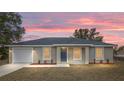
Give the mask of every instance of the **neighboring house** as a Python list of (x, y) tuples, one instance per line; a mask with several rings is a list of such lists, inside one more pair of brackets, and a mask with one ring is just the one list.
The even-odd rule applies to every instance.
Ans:
[(114, 58), (118, 61), (124, 61), (124, 46), (123, 46), (119, 47), (119, 48), (116, 53), (116, 55), (114, 55)]
[(115, 57), (123, 57), (124, 59), (124, 46), (122, 46), (117, 50), (117, 55), (116, 53)]
[(31, 63), (54, 64), (82, 64), (99, 63), (113, 63), (113, 46), (115, 45), (111, 44), (105, 43), (97, 41), (83, 39), (71, 38), (66, 38), (62, 37), (60, 38), (54, 37), (52, 38), (46, 38), (34, 40), (21, 42), (17, 43), (12, 44), (14, 45), (9, 45), (9, 59), (10, 63)]

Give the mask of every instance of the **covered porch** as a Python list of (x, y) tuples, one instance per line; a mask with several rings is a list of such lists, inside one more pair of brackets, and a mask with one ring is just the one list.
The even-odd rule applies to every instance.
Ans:
[(75, 46), (77, 47), (71, 46), (57, 46), (53, 47), (37, 47), (33, 48), (33, 63), (31, 64), (45, 64), (49, 65), (54, 64), (52, 65), (59, 64), (89, 64), (89, 47), (81, 47)]

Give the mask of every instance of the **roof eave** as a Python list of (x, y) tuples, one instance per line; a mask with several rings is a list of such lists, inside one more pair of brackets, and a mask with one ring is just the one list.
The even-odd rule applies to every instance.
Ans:
[(53, 44), (51, 45), (5, 45), (5, 47), (24, 47), (22, 46), (29, 47), (39, 47), (39, 46), (41, 47), (46, 46), (50, 46), (48, 47), (53, 46), (85, 46), (98, 47), (113, 47), (115, 45), (100, 45), (86, 44)]

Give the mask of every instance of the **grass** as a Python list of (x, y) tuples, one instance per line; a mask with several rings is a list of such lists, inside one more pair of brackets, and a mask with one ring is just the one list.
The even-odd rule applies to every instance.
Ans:
[(8, 81), (6, 80), (12, 81), (16, 81), (14, 80), (21, 81), (123, 81), (124, 79), (124, 63), (122, 62), (118, 62), (120, 63), (112, 64), (96, 64), (80, 65), (71, 65), (71, 67), (67, 68), (62, 67), (58, 68), (23, 68), (7, 75), (0, 77), (0, 80), (3, 81)]

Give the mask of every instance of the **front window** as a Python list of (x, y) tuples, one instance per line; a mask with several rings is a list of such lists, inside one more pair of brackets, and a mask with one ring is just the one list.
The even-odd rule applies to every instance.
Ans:
[(96, 60), (103, 60), (104, 58), (104, 48), (96, 48)]
[(81, 60), (81, 48), (73, 48), (73, 60)]
[(43, 59), (46, 60), (50, 60), (51, 58), (51, 48), (43, 48)]

